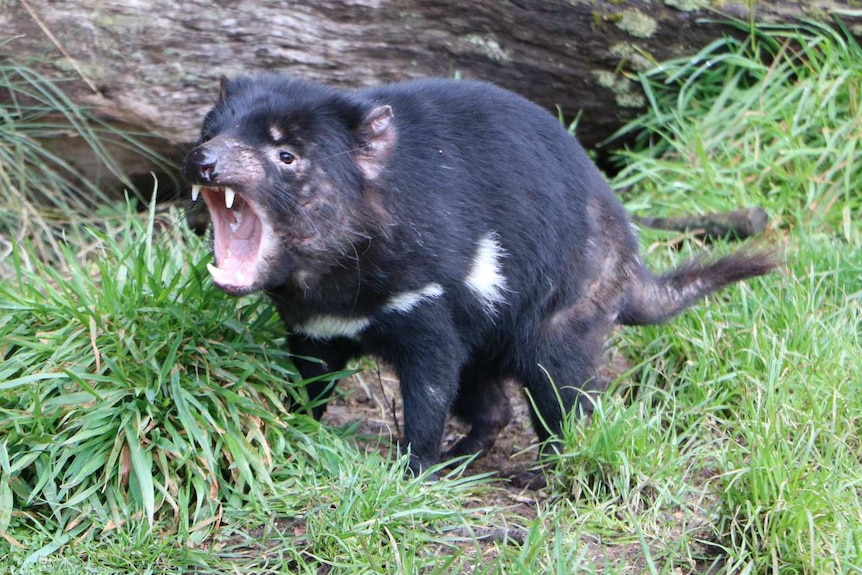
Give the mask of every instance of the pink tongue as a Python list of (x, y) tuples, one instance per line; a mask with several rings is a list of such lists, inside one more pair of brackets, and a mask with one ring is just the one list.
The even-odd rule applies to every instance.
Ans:
[[(220, 229), (220, 241), (216, 242), (217, 262), (219, 267), (209, 264), (208, 269), (216, 284), (228, 288), (241, 288), (253, 284), (256, 278), (256, 265), (257, 251), (260, 245), (260, 229), (258, 225), (259, 220), (251, 210), (243, 209), (235, 212), (223, 213)], [(236, 226), (235, 230), (231, 229), (231, 225)], [(236, 224), (237, 216), (240, 223)], [(229, 218), (229, 223), (224, 220)]]
[(259, 239), (255, 241), (254, 234), (256, 226), (254, 222), (245, 222), (234, 232), (228, 233), (227, 248), (227, 260), (237, 259), (246, 260), (253, 260), (259, 245)]

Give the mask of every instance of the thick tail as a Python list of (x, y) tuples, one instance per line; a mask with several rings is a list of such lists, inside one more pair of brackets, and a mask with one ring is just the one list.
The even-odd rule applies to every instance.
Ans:
[(696, 258), (662, 276), (656, 276), (644, 268), (639, 278), (635, 279), (631, 288), (625, 305), (618, 318), (618, 323), (625, 325), (642, 325), (660, 323), (672, 317), (709, 294), (741, 280), (766, 274), (773, 270), (777, 265), (774, 252), (750, 252), (740, 251), (711, 262), (703, 262), (702, 258)]

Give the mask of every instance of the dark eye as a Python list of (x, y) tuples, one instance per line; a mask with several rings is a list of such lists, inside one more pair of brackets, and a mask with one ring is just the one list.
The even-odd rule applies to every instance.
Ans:
[(279, 154), (279, 158), (281, 162), (288, 165), (292, 164), (296, 160), (295, 156), (291, 153), (286, 151), (281, 151)]
[(202, 143), (206, 143), (212, 139), (212, 136), (208, 134), (205, 134), (201, 136), (200, 141)]

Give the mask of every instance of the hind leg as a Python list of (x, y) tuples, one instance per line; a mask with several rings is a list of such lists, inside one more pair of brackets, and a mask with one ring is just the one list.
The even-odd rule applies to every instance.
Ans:
[[(604, 389), (606, 383), (598, 376), (597, 365), (611, 323), (602, 323), (585, 328), (581, 324), (567, 330), (556, 330), (545, 337), (533, 340), (528, 352), (521, 355), (519, 380), (523, 382), (530, 406), (534, 429), (542, 445), (543, 454), (550, 450), (559, 450), (565, 418), (573, 412), (582, 417), (588, 417), (593, 411), (593, 397)], [(508, 479), (518, 488), (539, 489), (547, 485), (542, 465), (538, 470), (528, 470), (517, 473)], [(540, 452), (539, 459), (541, 464), (542, 456)]]
[(541, 441), (561, 436), (564, 422), (568, 414), (574, 411), (581, 417), (586, 417), (593, 412), (593, 397), (604, 390), (606, 381), (599, 377), (597, 369), (607, 336), (612, 326), (611, 322), (603, 319), (590, 321), (578, 320), (565, 323), (557, 322), (553, 327), (532, 340), (526, 356), (521, 358), (521, 372), (518, 378), (524, 385), (532, 410), (533, 424), (538, 437)]
[(456, 442), (444, 455), (444, 459), (476, 454), (482, 457), (492, 448), (500, 431), (510, 422), (512, 415), (512, 408), (505, 391), (505, 383), (503, 378), (491, 375), (481, 368), (471, 367), (462, 372), (459, 393), (452, 410), (454, 415), (471, 426), (469, 433)]

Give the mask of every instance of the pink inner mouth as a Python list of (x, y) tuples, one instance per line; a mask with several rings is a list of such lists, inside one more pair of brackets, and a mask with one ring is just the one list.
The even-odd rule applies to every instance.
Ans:
[(217, 267), (210, 265), (208, 268), (216, 284), (222, 289), (230, 293), (247, 293), (257, 289), (259, 260), (263, 229), (263, 225), (251, 202), (236, 192), (231, 209), (226, 206), (226, 198), (224, 189), (203, 187), (201, 190), (211, 215), (213, 223), (214, 248)]

